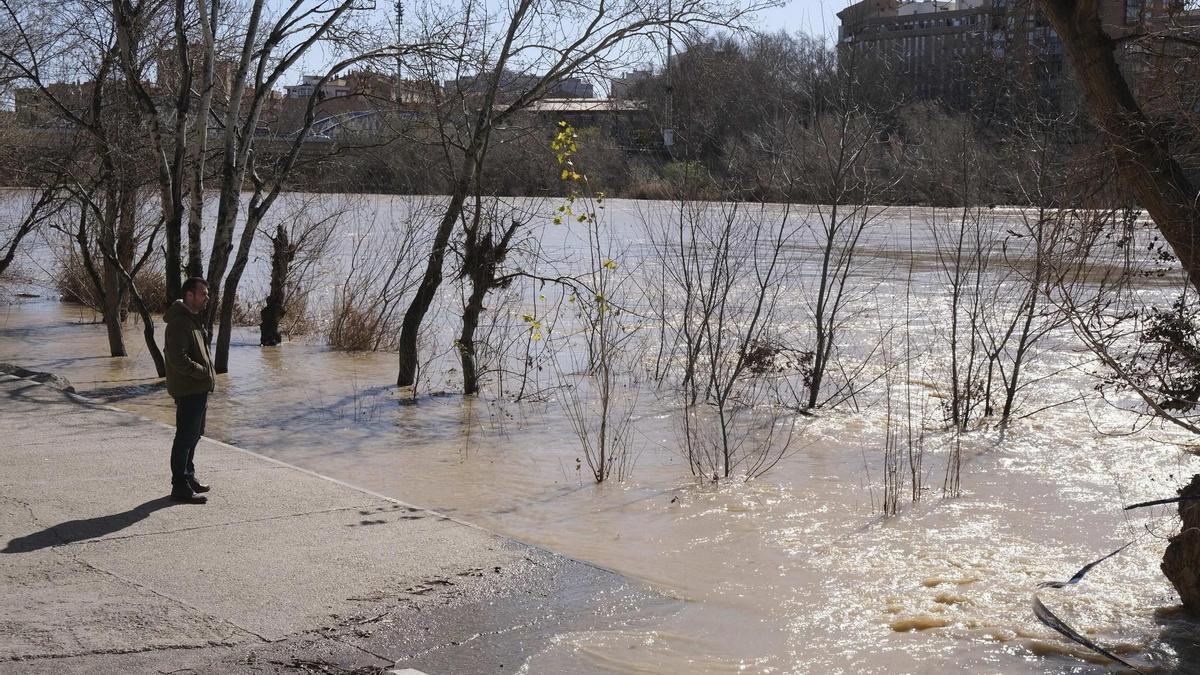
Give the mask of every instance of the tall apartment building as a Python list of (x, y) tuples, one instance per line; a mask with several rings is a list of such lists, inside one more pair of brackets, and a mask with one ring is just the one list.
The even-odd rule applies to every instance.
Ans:
[[(842, 58), (871, 58), (890, 70), (889, 75), (914, 99), (939, 99), (959, 109), (994, 99), (1005, 81), (1020, 94), (1037, 92), (1046, 100), (1056, 100), (1062, 92), (1066, 67), (1062, 45), (1052, 28), (1031, 1), (997, 0), (863, 0), (839, 12), (839, 53)], [(1171, 5), (1176, 0), (1099, 0), (1101, 23), (1113, 38), (1127, 38), (1171, 15), (1176, 26), (1181, 21), (1195, 25), (1196, 16)], [(1118, 56), (1128, 72), (1135, 74), (1146, 66), (1131, 40)]]
[(1010, 10), (1007, 0), (926, 0), (914, 2), (895, 0), (864, 0), (840, 12), (839, 51), (840, 57), (869, 58), (889, 69), (888, 77), (915, 99), (938, 99), (954, 107), (965, 107), (990, 95), (984, 91), (995, 84), (995, 66), (1005, 63), (1015, 64), (1018, 54), (1032, 84), (1051, 89), (1062, 67), (1062, 49), (1052, 30), (1038, 17), (1020, 17)]

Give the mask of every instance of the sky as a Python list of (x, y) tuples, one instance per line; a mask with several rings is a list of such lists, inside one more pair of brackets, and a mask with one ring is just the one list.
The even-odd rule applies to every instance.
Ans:
[(763, 11), (759, 20), (759, 28), (771, 31), (784, 30), (790, 33), (803, 32), (813, 35), (824, 35), (832, 39), (836, 38), (838, 25), (836, 13), (851, 3), (847, 0), (789, 0), (783, 6)]
[[(784, 31), (788, 33), (802, 32), (814, 36), (824, 36), (831, 42), (836, 39), (838, 28), (836, 13), (855, 0), (777, 0), (778, 6), (759, 11), (751, 21), (752, 25), (761, 31), (770, 32)], [(304, 56), (297, 66), (288, 72), (280, 86), (297, 82), (304, 73), (312, 74), (323, 72), (335, 59), (319, 46)], [(395, 0), (375, 0), (376, 11), (382, 21), (389, 21)], [(760, 3), (772, 0), (752, 0)]]
[[(836, 39), (838, 24), (836, 13), (854, 0), (778, 0), (779, 6), (762, 10), (751, 23), (761, 31), (776, 32), (781, 30), (791, 33), (803, 32), (815, 36), (822, 35), (831, 41)], [(319, 45), (286, 73), (278, 87), (299, 82), (302, 74), (323, 72), (335, 59)], [(385, 22), (390, 16), (390, 7), (394, 6), (395, 0), (374, 0)], [(11, 102), (0, 95), (0, 109), (11, 109)], [(760, 3), (771, 0), (753, 0)]]

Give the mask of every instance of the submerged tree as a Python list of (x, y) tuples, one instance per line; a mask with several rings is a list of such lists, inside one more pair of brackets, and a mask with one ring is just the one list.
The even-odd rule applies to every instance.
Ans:
[[(16, 96), (22, 100), (25, 125), (59, 130), (61, 168), (57, 182), (64, 193), (70, 192), (74, 206), (66, 229), (80, 246), (78, 253), (87, 266), (108, 334), (110, 354), (123, 357), (127, 353), (122, 329), (131, 296), (140, 307), (139, 294), (131, 292), (135, 253), (142, 226), (155, 220), (141, 209), (140, 193), (148, 181), (145, 173), (147, 141), (125, 89), (117, 55), (119, 37), (108, 5), (90, 0), (78, 0), (57, 6), (6, 4), (2, 15), (5, 39), (0, 40), (0, 75), (17, 87)], [(52, 81), (49, 74), (65, 70), (88, 76), (87, 82), (70, 85)], [(145, 333), (151, 353), (155, 353), (153, 330)]]

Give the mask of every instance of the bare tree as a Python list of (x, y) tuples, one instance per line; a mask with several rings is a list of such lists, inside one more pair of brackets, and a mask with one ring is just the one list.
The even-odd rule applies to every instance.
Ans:
[(181, 232), (184, 212), (184, 195), (183, 190), (189, 110), (191, 100), (188, 34), (185, 29), (186, 0), (176, 0), (172, 3), (175, 50), (182, 68), (179, 88), (171, 115), (174, 119), (173, 148), (167, 146), (168, 131), (162, 121), (167, 118), (146, 85), (146, 72), (156, 56), (165, 51), (165, 46), (157, 41), (165, 28), (164, 5), (154, 2), (111, 0), (111, 15), (115, 32), (116, 62), (133, 103), (139, 122), (148, 130), (158, 179), (161, 208), (166, 220), (166, 287), (169, 301), (179, 297)]
[[(1187, 277), (1192, 290), (1200, 291), (1200, 190), (1181, 164), (1181, 156), (1189, 146), (1182, 135), (1169, 132), (1174, 125), (1157, 120), (1138, 99), (1125, 72), (1139, 72), (1142, 85), (1151, 74), (1177, 71), (1183, 75), (1179, 85), (1194, 88), (1196, 77), (1194, 61), (1200, 47), (1195, 24), (1183, 13), (1187, 3), (1146, 4), (1133, 21), (1109, 34), (1101, 20), (1101, 3), (1091, 0), (1039, 0), (1038, 4), (1057, 33), (1075, 73), (1087, 110), (1124, 183), (1146, 210)], [(1163, 405), (1161, 386), (1173, 387), (1150, 369), (1148, 381), (1114, 357), (1114, 345), (1106, 336), (1133, 338), (1128, 323), (1118, 315), (1079, 310), (1072, 301), (1073, 326), (1119, 381), (1129, 384), (1149, 410), (1196, 433), (1196, 429)], [(1187, 341), (1173, 337), (1163, 342), (1157, 340), (1164, 330), (1173, 335), (1187, 335), (1190, 322), (1186, 314), (1161, 309), (1141, 326), (1132, 326), (1147, 342), (1178, 365), (1187, 363)], [(1188, 608), (1200, 606), (1200, 586), (1194, 558), (1183, 562), (1178, 554), (1164, 568)], [(1126, 58), (1143, 61), (1128, 71), (1122, 69), (1115, 52), (1120, 43), (1134, 44), (1134, 48), (1125, 51)], [(1176, 553), (1188, 549), (1183, 540), (1195, 541), (1195, 533), (1182, 532), (1171, 544)]]
[(816, 288), (806, 290), (812, 326), (812, 343), (804, 349), (811, 354), (806, 387), (798, 403), (807, 410), (853, 395), (853, 383), (845, 382), (827, 392), (829, 374), (837, 367), (839, 331), (843, 328), (849, 306), (866, 292), (856, 284), (859, 249), (871, 227), (887, 212), (876, 206), (895, 180), (874, 174), (874, 158), (879, 152), (886, 110), (860, 92), (872, 82), (869, 70), (856, 57), (839, 64), (830, 77), (809, 79), (806, 85), (815, 89), (809, 96), (818, 106), (808, 118), (797, 116), (791, 124), (777, 130), (774, 137), (787, 185), (802, 185), (816, 200), (815, 221), (808, 230), (817, 259)]
[(463, 374), (463, 393), (469, 395), (479, 393), (480, 375), (476, 342), (476, 333), (488, 294), (494, 290), (507, 287), (516, 276), (504, 273), (503, 266), (511, 250), (513, 238), (530, 217), (513, 209), (502, 209), (498, 200), (487, 200), (477, 194), (463, 229), (462, 249), (463, 253), (462, 277), (470, 283), (463, 309), (461, 329), (457, 342)]
[[(134, 288), (136, 272), (148, 257), (135, 260), (135, 251), (147, 222), (156, 219), (143, 213), (142, 190), (148, 180), (141, 170), (147, 163), (148, 140), (139, 122), (139, 107), (127, 88), (129, 35), (122, 18), (127, 5), (81, 0), (54, 7), (52, 18), (45, 13), (50, 9), (34, 4), (5, 3), (5, 23), (18, 39), (0, 42), (0, 68), (23, 86), (18, 92), (23, 101), (27, 124), (60, 130), (74, 154), (64, 165), (63, 187), (71, 192), (78, 210), (79, 228), (70, 228), (90, 277), (97, 283), (96, 288), (108, 334), (111, 355), (126, 355), (122, 327), (130, 299), (146, 317), (148, 301)], [(86, 82), (72, 86), (52, 81), (53, 74), (90, 75)], [(152, 358), (157, 352), (151, 324), (143, 327)], [(97, 265), (92, 253), (102, 254)]]
[[(417, 335), (442, 281), (447, 247), (469, 197), (478, 193), (491, 145), (493, 130), (546, 95), (565, 78), (595, 72), (626, 59), (626, 51), (651, 35), (698, 25), (729, 22), (747, 11), (707, 0), (686, 0), (665, 6), (634, 0), (589, 0), (568, 5), (543, 5), (530, 0), (520, 0), (496, 13), (487, 11), (481, 2), (467, 2), (457, 20), (457, 33), (450, 71), (456, 74), (451, 86), (453, 103), (460, 109), (456, 124), (445, 118), (438, 120), (451, 187), (449, 201), (433, 240), (426, 272), (404, 316), (399, 341), (398, 386), (412, 386), (418, 362)], [(513, 88), (514, 72), (526, 76), (522, 85)], [(425, 67), (431, 74), (445, 71), (435, 62)], [(481, 64), (480, 72), (464, 72), (470, 64)]]
[(307, 207), (311, 200), (307, 200), (294, 211), (294, 215), (277, 222), (274, 232), (264, 232), (271, 246), (270, 262), (271, 267), (268, 293), (260, 313), (260, 344), (264, 346), (279, 345), (283, 340), (283, 321), (290, 316), (293, 326), (297, 325), (305, 308), (303, 299), (311, 289), (312, 276), (321, 258), (328, 252), (332, 238), (344, 213), (338, 210), (316, 217), (312, 216)]
[[(357, 30), (349, 15), (355, 0), (291, 1), (275, 8), (256, 0), (242, 14), (226, 15), (219, 0), (200, 1), (195, 11), (183, 0), (168, 4), (113, 0), (94, 28), (106, 42), (101, 51), (104, 76), (94, 78), (94, 91), (115, 90), (127, 118), (146, 133), (145, 150), (152, 158), (167, 233), (166, 270), (168, 295), (177, 293), (180, 280), (182, 223), (186, 211), (189, 215), (189, 271), (198, 274), (209, 126), (216, 124), (221, 142), (218, 204), (206, 278), (213, 295), (207, 318), (210, 335), (219, 316), (220, 324), (214, 365), (219, 373), (227, 369), (232, 316), (238, 286), (259, 226), (282, 190), (313, 121), (313, 107), (326, 80), (353, 63), (382, 58), (390, 62), (399, 56), (398, 48), (359, 48), (369, 35)], [(310, 95), (303, 128), (291, 137), (289, 147), (264, 176), (255, 151), (261, 117), (281, 77), (319, 42), (334, 43), (358, 53), (335, 64)], [(109, 173), (123, 181), (121, 194), (132, 194), (130, 181), (121, 170), (134, 164), (114, 161), (111, 140), (129, 137), (107, 134), (98, 116), (80, 114), (53, 92), (42, 77), (41, 60), (59, 58), (27, 40), (0, 56), (53, 103), (62, 117), (98, 139), (97, 153)], [(240, 43), (235, 57), (230, 60), (224, 110), (214, 111), (215, 65), (221, 27)], [(242, 207), (240, 193), (248, 178), (254, 187), (235, 254), (234, 230)], [(167, 104), (146, 81), (150, 67), (158, 66), (160, 81), (175, 94)], [(191, 115), (194, 61), (200, 61), (199, 116)], [(38, 17), (8, 12), (22, 31)], [(193, 43), (193, 19), (199, 23), (199, 40)], [(64, 34), (47, 38), (47, 44), (64, 41)], [(116, 275), (106, 272), (110, 285)]]
[[(244, 153), (242, 166), (225, 160), (223, 180), (234, 176), (239, 183), (248, 174), (254, 188), (246, 209), (246, 215), (236, 252), (224, 281), (224, 290), (210, 301), (210, 327), (213, 316), (220, 316), (214, 367), (218, 373), (227, 372), (234, 310), (236, 305), (237, 289), (250, 258), (256, 233), (284, 189), (287, 180), (296, 164), (305, 140), (315, 120), (315, 109), (325, 82), (352, 64), (411, 52), (418, 48), (388, 48), (351, 57), (334, 64), (317, 82), (307, 101), (303, 125), (292, 137), (285, 153), (275, 162), (268, 175), (261, 175), (249, 141), (239, 141), (239, 151)], [(240, 207), (240, 190), (229, 191), (223, 183), (218, 211), (218, 218), (208, 276), (210, 287), (219, 281), (229, 261), (227, 249), (224, 256), (217, 254), (220, 247), (231, 246), (233, 222), (225, 222), (221, 216), (234, 217)], [(298, 58), (300, 54), (291, 53), (264, 79), (267, 55), (259, 55), (256, 79), (256, 92), (271, 87), (283, 73), (278, 69), (292, 57)], [(334, 10), (320, 29), (308, 37), (313, 44), (324, 31), (331, 30), (335, 23), (329, 22), (345, 8), (339, 4), (340, 10)], [(240, 133), (249, 139), (254, 137), (254, 126), (248, 124)], [(252, 108), (254, 115), (261, 114), (262, 101)]]
[[(989, 334), (990, 348), (998, 365), (1003, 395), (999, 416), (1000, 425), (1007, 425), (1017, 411), (1018, 396), (1025, 388), (1048, 376), (1029, 377), (1026, 370), (1034, 360), (1041, 341), (1069, 320), (1052, 300), (1054, 270), (1079, 252), (1071, 250), (1073, 215), (1068, 211), (1054, 208), (1073, 194), (1069, 186), (1081, 181), (1067, 170), (1063, 143), (1056, 130), (1071, 126), (1071, 114), (1043, 114), (1035, 110), (1016, 122), (1013, 144), (1024, 160), (1017, 185), (1029, 208), (1020, 211), (1021, 227), (1019, 231), (1009, 230), (1002, 245), (1006, 265), (1017, 276), (1012, 284), (997, 284), (993, 307), (1005, 308), (1002, 296), (1011, 287), (1019, 301), (1007, 320)], [(989, 400), (989, 415), (994, 407)]]
[(672, 356), (668, 372), (675, 372), (684, 405), (682, 436), (691, 472), (700, 477), (728, 478), (742, 464), (750, 477), (770, 469), (786, 452), (792, 441), (792, 419), (778, 412), (778, 393), (770, 378), (779, 372), (775, 360), (782, 351), (775, 324), (781, 292), (791, 277), (795, 263), (784, 254), (802, 224), (792, 215), (790, 205), (777, 208), (764, 204), (681, 202), (673, 206), (670, 219), (652, 212), (642, 217), (657, 253), (653, 264), (660, 265), (668, 304), (666, 339), (672, 344), (658, 351)]
[(344, 233), (340, 240), (350, 239), (350, 250), (343, 253), (347, 261), (345, 278), (335, 287), (331, 316), (326, 331), (327, 341), (332, 347), (351, 351), (379, 349), (392, 346), (396, 317), (403, 299), (413, 291), (420, 268), (419, 244), (423, 242), (429, 222), (437, 217), (439, 206), (434, 200), (417, 200), (404, 205), (405, 212), (393, 221), (380, 222), (366, 215), (354, 219), (355, 229)]
[[(114, 238), (109, 231), (110, 226), (108, 200), (112, 198), (105, 188), (86, 188), (75, 185), (70, 191), (73, 208), (64, 210), (52, 227), (73, 239), (75, 246), (72, 256), (77, 254), (90, 284), (86, 297), (91, 297), (96, 307), (105, 313), (107, 323), (108, 312), (124, 306), (121, 300), (114, 301), (110, 294), (115, 292), (128, 293), (142, 321), (143, 335), (149, 353), (159, 376), (165, 376), (165, 362), (156, 341), (152, 308), (161, 310), (161, 304), (154, 305), (140, 293), (135, 280), (153, 257), (156, 238), (162, 226), (162, 219), (153, 214), (139, 213), (132, 215), (137, 220), (127, 228), (134, 240), (121, 243), (127, 250), (123, 253), (115, 249)], [(102, 270), (110, 270), (119, 276), (116, 287), (104, 279)], [(134, 259), (133, 250), (143, 247), (143, 251)], [(100, 253), (102, 265), (97, 265), (96, 252)], [(148, 217), (154, 222), (146, 223)]]
[(625, 322), (622, 301), (630, 276), (622, 276), (618, 246), (602, 217), (604, 198), (585, 195), (582, 199), (572, 200), (568, 212), (587, 228), (589, 273), (583, 286), (587, 290), (575, 296), (588, 344), (586, 366), (575, 385), (565, 388), (563, 400), (568, 419), (583, 447), (585, 459), (595, 481), (600, 484), (612, 478), (623, 480), (632, 473), (634, 458), (632, 448), (633, 418), (637, 403), (636, 387), (624, 386), (622, 373), (632, 372), (638, 360), (637, 350), (632, 348), (634, 332)]
[(949, 294), (949, 329), (947, 336), (949, 375), (949, 407), (946, 418), (957, 431), (966, 431), (974, 418), (985, 414), (989, 399), (985, 375), (991, 371), (992, 360), (986, 342), (989, 322), (992, 317), (989, 290), (994, 282), (992, 265), (996, 243), (992, 236), (994, 222), (980, 206), (964, 206), (946, 223), (932, 222), (931, 228), (941, 268)]
[[(1126, 208), (1093, 209), (1069, 212), (1075, 252), (1071, 257), (1064, 256), (1054, 267), (1054, 300), (1062, 305), (1075, 332), (1102, 364), (1104, 385), (1099, 391), (1113, 404), (1129, 412), (1162, 419), (1192, 433), (1200, 433), (1195, 382), (1200, 382), (1200, 361), (1196, 357), (1200, 324), (1195, 314), (1194, 292), (1174, 267), (1175, 261), (1167, 243), (1162, 241), (1151, 224), (1139, 219), (1137, 210)], [(1157, 307), (1154, 299), (1164, 291), (1175, 300), (1168, 308)], [(1147, 286), (1160, 292), (1147, 295)]]

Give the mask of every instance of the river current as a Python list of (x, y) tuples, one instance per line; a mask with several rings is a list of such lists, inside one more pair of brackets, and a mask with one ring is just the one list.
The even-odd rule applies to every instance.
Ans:
[[(544, 394), (515, 402), (511, 382), (499, 396), (494, 381), (478, 398), (456, 395), (453, 359), (430, 360), (434, 374), (415, 400), (395, 388), (396, 356), (388, 351), (349, 353), (329, 350), (318, 336), (297, 337), (277, 347), (259, 348), (256, 327), (236, 329), (228, 375), (221, 375), (210, 408), (206, 435), (640, 579), (682, 602), (681, 611), (606, 632), (562, 634), (543, 652), (529, 655), (522, 672), (728, 673), (1099, 673), (1121, 671), (1036, 622), (1031, 606), (1040, 581), (1068, 578), (1084, 565), (1133, 540), (1121, 554), (1098, 566), (1079, 585), (1041, 593), (1047, 604), (1083, 634), (1151, 671), (1200, 672), (1200, 629), (1180, 616), (1177, 596), (1157, 567), (1168, 537), (1179, 526), (1171, 505), (1125, 512), (1125, 504), (1170, 496), (1200, 468), (1193, 438), (1114, 407), (1096, 391), (1098, 366), (1064, 325), (1040, 342), (1018, 418), (1003, 433), (987, 423), (962, 436), (961, 497), (944, 497), (942, 488), (951, 442), (936, 420), (945, 395), (939, 384), (947, 297), (924, 223), (939, 216), (927, 209), (905, 208), (880, 212), (856, 270), (857, 308), (844, 327), (847, 355), (889, 326), (908, 326), (910, 363), (903, 380), (887, 380), (915, 399), (926, 438), (918, 502), (903, 494), (897, 516), (882, 514), (883, 455), (888, 422), (881, 393), (868, 391), (836, 408), (793, 418), (796, 442), (778, 465), (756, 480), (696, 480), (678, 442), (682, 415), (678, 396), (636, 375), (622, 385), (637, 392), (632, 421), (633, 469), (626, 480), (594, 484), (564, 408), (564, 391), (547, 385)], [(58, 302), (51, 287), (53, 241), (39, 241), (19, 264), (26, 280), (0, 304), (0, 361), (66, 376), (79, 392), (160, 421), (173, 422), (174, 406), (160, 385), (133, 320), (126, 331), (129, 357), (109, 358), (104, 328), (88, 309)], [(637, 286), (651, 248), (642, 225), (670, 205), (612, 201), (605, 208), (621, 263)], [(557, 201), (525, 205), (548, 215), (533, 226), (545, 257), (566, 268), (586, 261), (585, 236), (551, 222)], [(357, 208), (338, 235), (385, 237), (393, 215), (411, 208), (403, 198), (344, 197)], [(794, 298), (784, 302), (782, 331), (803, 331), (803, 296), (815, 275), (811, 241), (796, 239)], [(511, 289), (517, 300), (494, 308), (510, 314), (508, 334), (527, 338), (529, 308), (556, 302), (543, 284)], [(353, 262), (344, 243), (333, 246), (312, 289), (316, 313)], [(457, 296), (449, 292), (432, 321), (439, 326), (424, 343), (429, 352), (444, 351), (454, 329)], [(266, 264), (260, 258), (252, 264), (246, 294), (261, 293)], [(542, 383), (574, 382), (574, 370), (540, 374)], [(1015, 228), (1015, 212), (999, 216), (998, 229)], [(1169, 298), (1169, 282), (1145, 287)]]

